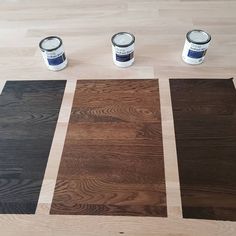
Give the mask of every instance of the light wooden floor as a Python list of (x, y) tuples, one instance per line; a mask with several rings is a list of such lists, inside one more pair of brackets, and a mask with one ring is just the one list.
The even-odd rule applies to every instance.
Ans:
[[(231, 222), (182, 219), (173, 121), (168, 78), (227, 78), (236, 76), (236, 1), (202, 1), (172, 0), (168, 1), (146, 0), (117, 1), (113, 0), (88, 1), (64, 0), (51, 1), (45, 0), (0, 0), (0, 92), (6, 80), (29, 80), (64, 79), (68, 80), (59, 118), (40, 197), (36, 215), (0, 215), (0, 234), (4, 236), (15, 235), (26, 236), (30, 235), (59, 236), (65, 235), (72, 236), (79, 235), (88, 236), (104, 235), (111, 236), (116, 235), (141, 236), (190, 236), (194, 235), (209, 236), (236, 235), (236, 222)], [(168, 218), (91, 216), (50, 216), (49, 212), (65, 137), (74, 92), (77, 79), (118, 79), (121, 78), (141, 79), (146, 78), (159, 78), (161, 102), (162, 122), (167, 193)], [(191, 66), (184, 63), (181, 58), (186, 32), (194, 28), (199, 28), (208, 31), (212, 36), (212, 41), (204, 63), (198, 66)], [(68, 69), (58, 72), (48, 71), (42, 59), (38, 46), (39, 40), (48, 35), (58, 35), (63, 39), (69, 63)], [(131, 31), (136, 37), (135, 63), (131, 68), (121, 69), (113, 65), (112, 61), (110, 37), (118, 31)]]

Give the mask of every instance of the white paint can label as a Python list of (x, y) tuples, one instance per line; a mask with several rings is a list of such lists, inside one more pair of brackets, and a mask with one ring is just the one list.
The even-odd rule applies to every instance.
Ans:
[(134, 62), (134, 46), (135, 38), (132, 34), (125, 32), (121, 32), (114, 35), (113, 34), (112, 41), (112, 46), (113, 60), (114, 64), (120, 67), (126, 67), (131, 66)]
[(39, 45), (40, 48), (46, 65), (47, 65), (48, 69), (55, 71), (57, 71), (63, 69), (67, 66), (67, 58), (66, 58), (63, 46), (62, 41), (59, 37), (55, 36), (51, 36), (41, 40), (41, 41)]
[(198, 64), (202, 63), (205, 57), (211, 38), (211, 36), (207, 33), (201, 30), (192, 30), (187, 33), (184, 47), (182, 55), (183, 60), (187, 63), (190, 64)]

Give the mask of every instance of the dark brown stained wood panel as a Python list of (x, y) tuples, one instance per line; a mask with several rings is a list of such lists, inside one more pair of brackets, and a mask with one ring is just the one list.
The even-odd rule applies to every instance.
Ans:
[(55, 129), (63, 95), (66, 81), (7, 81), (0, 97), (0, 214), (34, 214), (36, 209), (39, 195), (45, 170)]
[(159, 93), (158, 80), (79, 80), (77, 84), (70, 120), (63, 152), (51, 208), (51, 214), (80, 215), (119, 215), (142, 216), (167, 216), (164, 169)]
[(221, 220), (236, 221), (236, 93), (232, 79), (171, 79), (170, 83), (174, 120), (177, 150), (182, 203), (183, 215), (186, 218)]

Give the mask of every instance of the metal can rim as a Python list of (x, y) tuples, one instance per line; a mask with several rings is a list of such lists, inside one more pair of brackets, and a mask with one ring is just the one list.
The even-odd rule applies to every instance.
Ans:
[[(203, 30), (197, 29), (193, 29), (195, 30), (190, 30), (186, 35), (186, 40), (187, 38), (188, 42), (193, 43), (199, 45), (203, 45), (209, 43), (211, 40), (211, 35), (205, 31)], [(191, 40), (189, 36), (191, 32), (194, 32), (192, 31), (196, 31), (205, 33), (208, 37), (208, 39), (206, 41), (202, 42), (197, 42), (193, 40)]]
[[(62, 46), (62, 39), (57, 36), (49, 36), (45, 38), (40, 41), (39, 46), (42, 51), (48, 51), (48, 52), (56, 50)], [(54, 38), (58, 39), (60, 43), (59, 44), (57, 47), (50, 49), (46, 49), (42, 47), (42, 43), (46, 40), (53, 39)]]
[[(111, 41), (114, 46), (121, 47), (127, 47), (132, 45), (132, 43), (133, 45), (135, 41), (135, 37), (132, 33), (126, 32), (119, 32), (115, 34), (114, 34), (111, 39)], [(118, 35), (120, 34), (127, 34), (131, 36), (132, 37), (132, 41), (130, 43), (126, 44), (124, 44), (120, 45), (114, 42), (114, 38)]]

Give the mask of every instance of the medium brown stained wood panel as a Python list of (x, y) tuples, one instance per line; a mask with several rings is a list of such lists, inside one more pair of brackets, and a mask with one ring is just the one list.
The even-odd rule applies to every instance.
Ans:
[(66, 82), (67, 81), (7, 81), (3, 90), (0, 96), (0, 214), (34, 214), (36, 209), (46, 166), (57, 121)]
[(183, 215), (186, 218), (191, 218), (236, 221), (236, 91), (232, 79), (171, 79), (170, 84), (173, 110), (176, 140), (180, 181)]
[(72, 110), (54, 194), (50, 214), (83, 215), (119, 215), (142, 216), (167, 216), (164, 169), (159, 93), (158, 80), (78, 80)]

